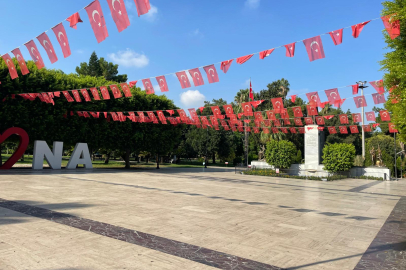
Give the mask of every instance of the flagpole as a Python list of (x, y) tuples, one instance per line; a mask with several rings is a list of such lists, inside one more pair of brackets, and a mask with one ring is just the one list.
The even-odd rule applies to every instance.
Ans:
[[(248, 145), (249, 145), (248, 143), (249, 135), (247, 131), (247, 124), (245, 121), (244, 125), (245, 123), (245, 148), (246, 148), (245, 150), (246, 154), (247, 168), (249, 168), (249, 164), (248, 155), (249, 157), (248, 150)], [(251, 76), (250, 79), (250, 84), (249, 93), (248, 98), (249, 96), (249, 103), (250, 101), (251, 85)], [(249, 119), (249, 116), (247, 116), (247, 119)]]

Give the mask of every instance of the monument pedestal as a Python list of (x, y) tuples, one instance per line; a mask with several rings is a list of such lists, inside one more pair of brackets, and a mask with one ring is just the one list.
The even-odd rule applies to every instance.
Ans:
[(317, 170), (321, 162), (322, 152), (324, 144), (324, 132), (318, 130), (318, 125), (306, 125), (305, 128), (305, 138), (304, 142), (305, 146), (305, 155), (304, 153), (306, 169), (315, 169)]

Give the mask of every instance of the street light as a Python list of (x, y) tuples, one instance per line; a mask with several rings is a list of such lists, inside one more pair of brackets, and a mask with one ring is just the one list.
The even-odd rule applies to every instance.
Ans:
[[(365, 134), (363, 126), (364, 126), (364, 116), (365, 118), (364, 112), (364, 108), (362, 105), (362, 156), (365, 161)], [(358, 86), (361, 90), (361, 95), (364, 96), (364, 88), (365, 88), (369, 87), (367, 85), (366, 87), (367, 81), (361, 82), (363, 81), (359, 81), (358, 83), (357, 81)]]

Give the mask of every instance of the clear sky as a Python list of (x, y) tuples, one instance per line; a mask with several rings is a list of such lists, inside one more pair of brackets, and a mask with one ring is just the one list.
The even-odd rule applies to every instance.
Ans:
[[(67, 73), (74, 72), (77, 65), (88, 60), (92, 51), (96, 51), (97, 55), (118, 64), (120, 73), (128, 74), (129, 81), (146, 78), (198, 67), (238, 57), (283, 45), (379, 17), (382, 8), (380, 0), (342, 0), (338, 1), (310, 0), (277, 1), (269, 0), (208, 0), (202, 1), (180, 0), (173, 1), (163, 0), (151, 0), (152, 8), (149, 14), (138, 17), (133, 0), (124, 0), (132, 23), (127, 29), (119, 34), (112, 18), (106, 0), (100, 0), (106, 20), (109, 36), (106, 40), (98, 44), (92, 30), (85, 9), (79, 12), (84, 23), (80, 23), (77, 30), (70, 28), (67, 21), (64, 24), (73, 54), (65, 60), (52, 30), (48, 34), (56, 50), (59, 61), (51, 64), (43, 48), (39, 46), (36, 37), (92, 2), (88, 0), (43, 0), (31, 1), (21, 0), (3, 1), (0, 29), (0, 53), (3, 54), (34, 38), (48, 68), (60, 69)], [(289, 95), (323, 90), (352, 84), (360, 80), (373, 81), (381, 78), (383, 73), (378, 62), (383, 59), (385, 44), (382, 33), (384, 27), (381, 20), (376, 20), (365, 26), (359, 38), (355, 39), (351, 36), (351, 29), (344, 29), (343, 41), (341, 45), (335, 46), (329, 35), (322, 36), (326, 58), (310, 63), (303, 42), (297, 43), (295, 57), (291, 58), (285, 57), (285, 48), (279, 48), (262, 61), (257, 54), (243, 65), (233, 63), (227, 74), (222, 73), (218, 63), (216, 67), (220, 78), (220, 83), (208, 84), (206, 77), (204, 86), (182, 89), (174, 74), (166, 76), (170, 92), (165, 94), (182, 108), (196, 108), (203, 105), (203, 101), (221, 98), (231, 102), (239, 89), (248, 88), (248, 81), (251, 76), (254, 91), (258, 92), (271, 82), (284, 77), (290, 82), (291, 88)], [(350, 108), (356, 112), (350, 87), (338, 90), (342, 98), (350, 98), (344, 104), (344, 109)], [(372, 96), (367, 96), (368, 112), (373, 107)], [(23, 45), (21, 50), (26, 60), (32, 59)], [(364, 94), (375, 93), (373, 88), (369, 87)], [(324, 93), (319, 93), (322, 101), (328, 101)], [(184, 95), (189, 90), (197, 91)], [(157, 95), (161, 94), (156, 86)]]

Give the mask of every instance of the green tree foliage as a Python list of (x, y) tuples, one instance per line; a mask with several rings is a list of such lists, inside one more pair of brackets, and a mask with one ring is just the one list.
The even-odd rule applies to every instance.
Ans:
[(268, 164), (275, 166), (277, 168), (288, 168), (296, 161), (297, 149), (295, 145), (292, 142), (283, 140), (277, 141), (272, 140), (268, 142), (266, 147), (265, 158)]
[(356, 151), (354, 145), (345, 143), (336, 143), (334, 144), (326, 144), (323, 149), (323, 154), (322, 158), (323, 158), (324, 169), (331, 172), (335, 172), (346, 171), (350, 169), (353, 165)]
[(79, 64), (81, 65), (76, 67), (76, 72), (80, 75), (84, 76), (103, 77), (108, 80), (119, 82), (127, 82), (127, 74), (118, 75), (118, 65), (107, 61), (102, 57), (99, 59), (96, 53), (97, 52), (93, 52), (89, 60), (89, 63), (83, 62)]
[[(384, 166), (388, 168), (393, 172), (394, 168), (394, 157), (395, 149), (394, 138), (388, 135), (380, 134), (372, 137), (366, 140), (366, 144), (365, 165), (368, 166), (372, 166), (376, 165), (372, 163), (372, 161), (370, 152), (373, 147), (376, 154), (379, 146), (382, 154), (383, 167)], [(396, 152), (400, 152), (401, 148), (399, 143), (397, 140), (396, 148)]]

